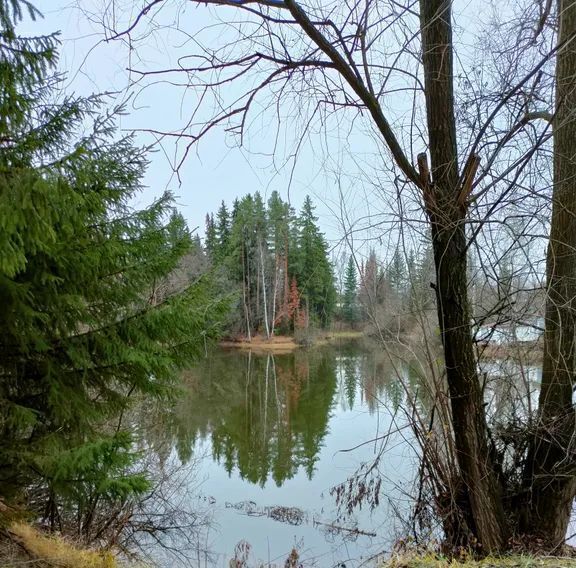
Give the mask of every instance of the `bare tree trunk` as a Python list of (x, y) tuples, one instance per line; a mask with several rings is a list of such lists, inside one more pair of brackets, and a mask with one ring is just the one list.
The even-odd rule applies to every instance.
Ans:
[(279, 269), (279, 256), (276, 250), (275, 252), (274, 277), (274, 282), (272, 296), (272, 311), (270, 323), (271, 327), (271, 335), (274, 336), (275, 329), (276, 323), (278, 300), (278, 295), (279, 291), (278, 289), (279, 275), (278, 277)]
[(267, 298), (265, 277), (263, 249), (261, 241), (259, 243), (260, 269), (261, 268), (262, 291), (263, 307), (263, 316), (264, 318), (266, 335), (267, 339), (270, 339), (270, 328), (268, 319), (268, 315)]
[(243, 301), (245, 315), (247, 334), (248, 340), (251, 341), (251, 324), (246, 291), (247, 286), (246, 279), (246, 270), (245, 249), (243, 244), (242, 246), (242, 263), (243, 279), (242, 283)]
[(456, 451), (463, 490), (467, 495), (470, 510), (464, 512), (469, 521), (469, 529), (478, 539), (484, 550), (500, 550), (506, 542), (506, 525), (500, 491), (489, 455), (485, 414), (472, 340), (467, 283), (467, 245), (465, 227), (467, 196), (477, 164), (473, 157), (464, 169), (463, 182), (459, 178), (453, 88), (451, 2), (447, 0), (420, 0), (420, 12), (428, 129), (431, 159), (431, 180), (424, 156), (418, 156), (427, 212), (431, 223), (437, 280), (436, 285), (437, 307), (445, 358), (445, 364), (451, 404)]
[(547, 299), (543, 366), (537, 429), (527, 463), (528, 513), (524, 520), (523, 530), (543, 539), (549, 546), (556, 547), (564, 541), (576, 492), (575, 433), (576, 415), (572, 400), (575, 381), (576, 343), (576, 158), (575, 150), (576, 134), (576, 0), (558, 0), (558, 13), (560, 20), (556, 74), (556, 111), (553, 122), (554, 157), (552, 218), (547, 256)]
[(283, 307), (283, 311), (287, 314), (288, 308), (290, 287), (288, 269), (288, 236), (285, 239), (285, 245), (283, 262), (284, 270), (284, 288)]
[(255, 319), (257, 323), (257, 332), (261, 332), (261, 313), (260, 294), (260, 290), (261, 280), (259, 274), (259, 267), (260, 263), (259, 258), (259, 251), (255, 251), (256, 255), (256, 263), (255, 272), (256, 292), (254, 308), (255, 314)]

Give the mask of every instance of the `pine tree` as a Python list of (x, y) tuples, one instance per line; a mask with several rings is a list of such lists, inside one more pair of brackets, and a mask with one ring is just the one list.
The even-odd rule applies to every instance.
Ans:
[[(32, 477), (40, 476), (50, 485), (53, 507), (57, 496), (77, 496), (84, 491), (99, 491), (99, 498), (113, 498), (145, 490), (146, 484), (142, 476), (119, 475), (132, 458), (130, 436), (124, 433), (102, 434), (101, 424), (118, 416), (129, 404), (131, 394), (155, 397), (171, 397), (178, 371), (203, 350), (204, 339), (215, 335), (224, 305), (211, 297), (209, 282), (203, 281), (157, 303), (150, 298), (158, 282), (168, 277), (191, 246), (191, 238), (182, 216), (175, 212), (172, 196), (168, 192), (142, 211), (130, 206), (141, 187), (141, 179), (147, 163), (145, 151), (135, 147), (131, 137), (116, 139), (113, 116), (100, 115), (101, 98), (68, 98), (54, 104), (56, 80), (50, 73), (55, 59), (56, 38), (19, 39), (10, 17), (20, 18), (18, 2), (0, 2), (2, 66), (0, 97), (0, 278), (0, 442), (0, 479), (15, 478), (23, 486)], [(79, 135), (91, 121), (94, 129), (86, 136)]]
[(249, 338), (254, 327), (254, 318), (255, 308), (253, 300), (255, 296), (255, 281), (253, 276), (257, 274), (255, 260), (256, 248), (254, 238), (254, 225), (253, 218), (254, 202), (252, 197), (249, 193), (241, 199), (235, 206), (230, 235), (229, 254), (225, 264), (229, 274), (235, 282), (239, 283), (244, 325), (243, 329)]
[(253, 232), (256, 274), (256, 302), (255, 306), (256, 310), (258, 326), (261, 330), (265, 330), (266, 336), (270, 337), (270, 323), (269, 314), (270, 310), (269, 301), (270, 294), (268, 293), (271, 281), (270, 274), (271, 271), (268, 260), (267, 225), (266, 211), (264, 202), (259, 192), (256, 192), (254, 196), (253, 223)]
[(347, 264), (344, 285), (344, 291), (342, 301), (342, 319), (352, 325), (358, 321), (357, 292), (357, 279), (356, 268), (354, 259), (351, 255)]
[(217, 253), (218, 243), (214, 218), (212, 214), (207, 214), (205, 222), (205, 249), (208, 256), (212, 261), (215, 261)]
[(258, 238), (266, 238), (267, 228), (266, 209), (261, 195), (258, 191), (254, 193), (253, 202), (253, 220), (255, 233)]
[(383, 303), (388, 292), (385, 280), (382, 273), (375, 251), (371, 248), (368, 258), (365, 263), (361, 272), (361, 278), (359, 295), (359, 299), (367, 314), (372, 314), (375, 306)]
[(402, 298), (406, 287), (406, 268), (401, 250), (397, 246), (387, 270), (387, 280), (392, 291), (396, 294), (397, 298)]
[(232, 225), (238, 214), (239, 202), (238, 198), (235, 198), (233, 202), (231, 216), (231, 225)]
[(267, 213), (268, 221), (268, 237), (269, 247), (274, 256), (274, 268), (272, 292), (273, 302), (272, 300), (273, 324), (279, 323), (286, 318), (289, 292), (289, 268), (288, 263), (289, 229), (290, 210), (288, 204), (284, 203), (277, 191), (273, 191), (269, 200)]
[(335, 306), (336, 293), (332, 268), (328, 258), (328, 248), (324, 238), (317, 226), (318, 219), (314, 215), (314, 207), (309, 196), (306, 196), (300, 216), (298, 220), (299, 232), (297, 252), (296, 270), (297, 280), (302, 291), (308, 314), (318, 319), (323, 328), (329, 323)]
[(230, 217), (225, 203), (223, 200), (217, 214), (217, 221), (215, 227), (215, 239), (216, 245), (215, 258), (218, 263), (223, 262), (229, 253), (230, 239)]
[(416, 310), (430, 310), (434, 308), (435, 295), (433, 287), (436, 279), (432, 246), (430, 242), (424, 242), (421, 247), (421, 251), (417, 262), (416, 273), (416, 277), (414, 285), (414, 304)]

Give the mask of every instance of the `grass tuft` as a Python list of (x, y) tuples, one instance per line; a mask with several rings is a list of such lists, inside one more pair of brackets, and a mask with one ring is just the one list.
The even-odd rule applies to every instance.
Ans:
[(11, 525), (8, 531), (13, 539), (26, 553), (33, 561), (41, 561), (44, 566), (59, 568), (118, 568), (118, 565), (112, 553), (79, 548), (59, 537), (45, 535), (28, 524), (18, 522)]
[(517, 555), (498, 557), (488, 557), (481, 560), (469, 559), (465, 558), (461, 559), (448, 559), (440, 556), (429, 554), (431, 555), (400, 555), (392, 558), (384, 563), (380, 568), (576, 568), (576, 559), (572, 558), (541, 556)]

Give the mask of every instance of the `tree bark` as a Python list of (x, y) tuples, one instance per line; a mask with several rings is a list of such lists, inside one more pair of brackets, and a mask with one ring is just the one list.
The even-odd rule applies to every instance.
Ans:
[(553, 120), (553, 176), (552, 215), (547, 257), (547, 295), (542, 377), (537, 427), (527, 461), (527, 512), (522, 530), (544, 540), (549, 547), (559, 546), (564, 541), (574, 499), (576, 495), (575, 436), (576, 415), (573, 403), (573, 391), (575, 383), (576, 342), (576, 94), (576, 0), (558, 0), (559, 30), (556, 69), (556, 110)]
[(467, 245), (465, 227), (467, 190), (471, 181), (465, 173), (470, 170), (473, 176), (474, 168), (469, 163), (464, 170), (464, 183), (459, 177), (453, 87), (453, 55), (451, 19), (451, 2), (447, 0), (420, 0), (421, 31), (428, 129), (431, 160), (431, 180), (420, 156), (420, 171), (426, 209), (431, 223), (437, 283), (436, 288), (438, 317), (444, 350), (446, 371), (450, 398), (456, 451), (462, 483), (466, 492), (470, 511), (464, 511), (466, 518), (471, 519), (469, 528), (486, 552), (502, 549), (508, 537), (501, 495), (488, 450), (486, 419), (473, 346), (467, 285)]

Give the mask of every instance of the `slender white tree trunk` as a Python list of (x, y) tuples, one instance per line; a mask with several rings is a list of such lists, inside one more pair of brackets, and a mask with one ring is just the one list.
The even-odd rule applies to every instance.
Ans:
[(264, 257), (262, 245), (261, 240), (259, 243), (260, 260), (260, 264), (262, 281), (262, 296), (263, 302), (264, 318), (266, 334), (267, 339), (270, 339), (270, 327), (268, 319), (268, 314), (267, 299), (265, 278), (264, 261)]

